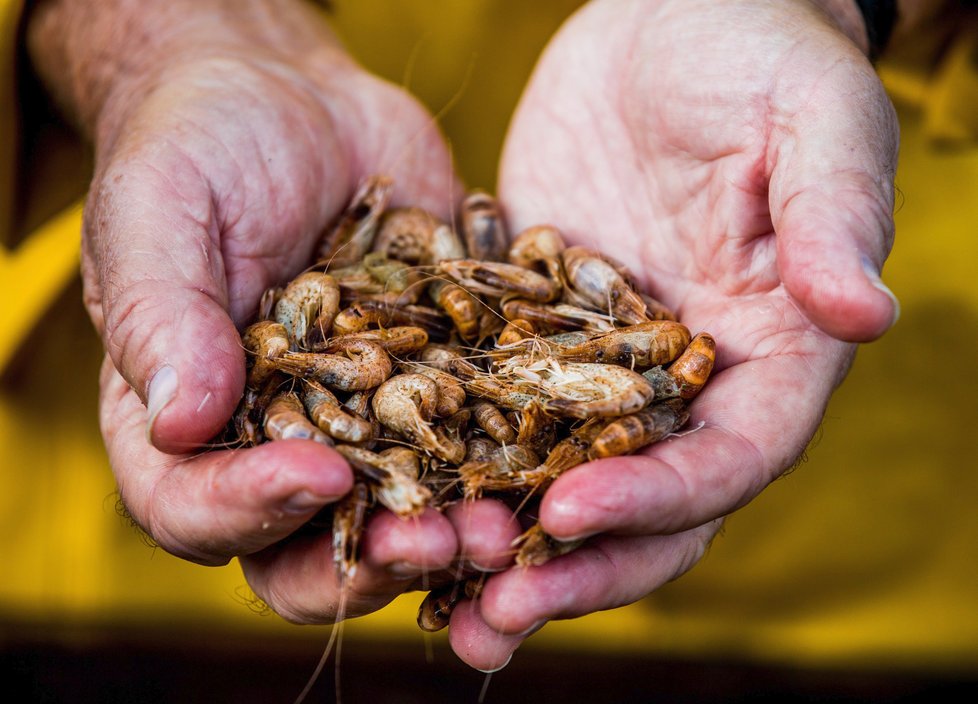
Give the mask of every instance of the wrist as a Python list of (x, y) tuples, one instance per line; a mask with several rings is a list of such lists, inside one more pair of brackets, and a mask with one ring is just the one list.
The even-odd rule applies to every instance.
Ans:
[(147, 3), (136, 0), (50, 0), (39, 2), (27, 22), (27, 49), (39, 77), (84, 135), (99, 145), (110, 140), (127, 113), (173, 68), (208, 59), (284, 62), (299, 65), (311, 56), (320, 56), (325, 52), (341, 56), (338, 43), (316, 8), (301, 0), (172, 0), (165, 3)]

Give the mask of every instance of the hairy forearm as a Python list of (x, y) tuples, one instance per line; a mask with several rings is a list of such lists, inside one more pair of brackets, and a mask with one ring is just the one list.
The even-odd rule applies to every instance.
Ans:
[(86, 136), (97, 142), (112, 130), (125, 111), (125, 105), (153, 86), (167, 66), (200, 58), (266, 56), (298, 62), (320, 51), (338, 51), (338, 43), (313, 6), (301, 0), (169, 0), (160, 3), (141, 0), (40, 0), (27, 21), (27, 46), (34, 68), (55, 99)]

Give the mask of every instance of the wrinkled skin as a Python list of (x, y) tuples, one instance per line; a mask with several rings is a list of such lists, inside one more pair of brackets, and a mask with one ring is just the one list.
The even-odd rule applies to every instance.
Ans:
[(689, 426), (700, 430), (656, 445), (634, 457), (607, 459), (580, 466), (557, 479), (543, 500), (540, 516), (544, 529), (559, 539), (599, 535), (576, 552), (539, 567), (514, 568), (490, 578), (479, 601), (462, 604), (452, 616), (450, 637), (457, 654), (472, 666), (489, 672), (505, 664), (520, 641), (548, 620), (572, 617), (633, 602), (693, 567), (718, 529), (723, 516), (744, 505), (797, 459), (817, 428), (830, 395), (850, 366), (856, 342), (878, 338), (896, 319), (896, 301), (875, 277), (891, 247), (897, 128), (892, 108), (863, 52), (808, 2), (598, 0), (585, 7), (553, 38), (523, 97), (508, 135), (498, 190), (515, 230), (544, 221), (559, 226), (570, 243), (608, 248), (694, 332), (709, 331), (718, 342), (717, 372), (693, 405)]
[[(86, 303), (109, 352), (101, 376), (101, 422), (122, 498), (135, 520), (168, 552), (204, 564), (222, 564), (237, 555), (252, 589), (282, 615), (297, 622), (332, 620), (339, 589), (327, 537), (284, 539), (352, 486), (351, 472), (343, 458), (328, 447), (302, 441), (270, 443), (248, 450), (199, 451), (230, 418), (245, 382), (245, 358), (238, 332), (252, 318), (264, 288), (286, 282), (307, 265), (323, 227), (343, 208), (361, 179), (376, 173), (390, 173), (397, 183), (394, 201), (422, 205), (446, 216), (453, 175), (444, 144), (430, 117), (407, 94), (368, 75), (327, 43), (303, 65), (283, 56), (254, 52), (178, 61), (131, 86), (125, 110), (99, 121), (97, 167), (86, 210), (83, 267)], [(388, 514), (375, 517), (363, 542), (363, 563), (352, 586), (349, 615), (372, 611), (402, 592), (420, 575), (450, 565), (457, 550), (456, 534), (447, 518), (431, 510), (415, 521), (398, 521)]]

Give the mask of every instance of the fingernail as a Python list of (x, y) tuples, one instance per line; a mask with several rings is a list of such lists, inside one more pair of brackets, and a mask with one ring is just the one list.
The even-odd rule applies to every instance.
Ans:
[(513, 656), (512, 652), (503, 663), (497, 667), (491, 669), (487, 669), (475, 668), (480, 672), (487, 674), (491, 674), (499, 671), (503, 669), (511, 662)]
[(397, 578), (412, 578), (422, 574), (425, 570), (424, 566), (420, 566), (404, 561), (390, 563), (386, 568), (388, 573)]
[(464, 560), (464, 566), (477, 572), (488, 573), (494, 573), (503, 571), (507, 569), (509, 565), (494, 567), (490, 567), (484, 566), (472, 560)]
[(311, 512), (320, 508), (324, 505), (332, 502), (338, 499), (338, 497), (326, 497), (315, 494), (307, 490), (300, 490), (288, 498), (282, 507), (283, 511), (290, 514), (299, 515)]
[(869, 281), (875, 288), (888, 296), (893, 303), (894, 309), (893, 317), (890, 327), (898, 321), (901, 313), (901, 309), (899, 301), (890, 289), (885, 285), (881, 279), (879, 270), (875, 263), (865, 255), (861, 255), (861, 263), (864, 273)]
[(152, 430), (157, 416), (176, 395), (178, 381), (176, 372), (173, 367), (167, 365), (160, 368), (154, 375), (149, 384), (147, 396), (147, 409), (149, 417), (147, 424), (147, 440), (152, 441)]
[(535, 633), (543, 627), (547, 622), (545, 619), (536, 622), (531, 626), (527, 629), (516, 635), (521, 638), (526, 638)]

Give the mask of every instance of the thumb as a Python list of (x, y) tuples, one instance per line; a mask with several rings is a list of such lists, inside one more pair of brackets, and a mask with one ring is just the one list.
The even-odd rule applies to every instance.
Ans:
[[(795, 114), (773, 142), (774, 162), (770, 187), (770, 206), (777, 239), (777, 253), (781, 278), (791, 296), (817, 326), (838, 339), (863, 343), (881, 336), (896, 320), (900, 308), (896, 298), (880, 280), (881, 267), (893, 244), (893, 181), (897, 156), (898, 128), (894, 109), (867, 62), (860, 57), (861, 66), (843, 65), (842, 85), (830, 75), (806, 99), (806, 107)], [(853, 89), (853, 81), (862, 82), (861, 88)]]
[(86, 212), (84, 268), (87, 306), (113, 363), (148, 408), (147, 436), (154, 446), (166, 452), (181, 452), (214, 438), (231, 415), (243, 390), (245, 373), (244, 354), (236, 329), (228, 313), (228, 300), (209, 189), (201, 177), (131, 164), (109, 169), (93, 189)]

